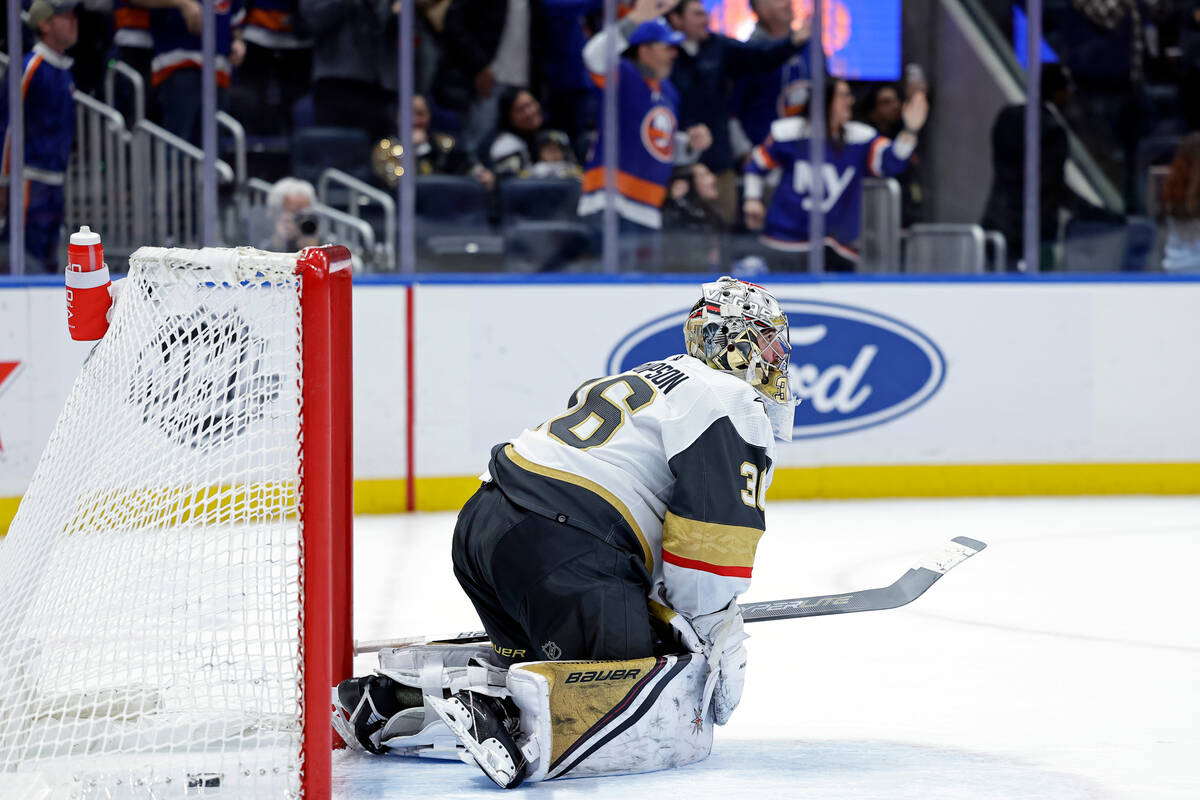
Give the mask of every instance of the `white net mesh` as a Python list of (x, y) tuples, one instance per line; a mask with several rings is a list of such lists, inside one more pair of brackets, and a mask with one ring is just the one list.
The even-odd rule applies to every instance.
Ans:
[(108, 333), (87, 359), (7, 536), (0, 548), (0, 778), (43, 780), (54, 788), (54, 797), (107, 798), (225, 797), (282, 798), (300, 794), (302, 639), (301, 543), (297, 528), (301, 398), (299, 289), (295, 257), (244, 249), (191, 251), (144, 248), (135, 253)]

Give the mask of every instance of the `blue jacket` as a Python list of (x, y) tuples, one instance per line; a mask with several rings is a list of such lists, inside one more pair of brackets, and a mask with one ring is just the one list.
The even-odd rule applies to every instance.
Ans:
[(712, 135), (713, 143), (698, 159), (716, 173), (731, 168), (734, 162), (728, 127), (731, 114), (729, 84), (732, 78), (751, 73), (762, 73), (777, 68), (801, 50), (787, 38), (754, 40), (745, 43), (720, 34), (711, 34), (699, 43), (694, 56), (685, 49), (686, 42), (681, 45), (670, 79), (680, 95), (679, 126), (682, 131), (697, 124), (706, 124)]
[[(25, 179), (62, 185), (73, 142), (75, 123), (74, 85), (71, 72), (72, 60), (39, 42), (25, 55), (22, 88), (24, 121)], [(6, 183), (10, 173), (9, 114), (7, 91), (0, 95), (0, 124), (4, 131), (2, 181)], [(37, 173), (44, 173), (40, 179)]]
[[(842, 142), (836, 145), (826, 138), (822, 179), (826, 242), (850, 258), (856, 258), (858, 253), (850, 249), (860, 233), (862, 178), (868, 174), (877, 177), (896, 175), (905, 169), (914, 147), (905, 142), (893, 142), (864, 123), (849, 122), (844, 126)], [(810, 162), (811, 144), (808, 120), (799, 116), (775, 121), (766, 142), (755, 147), (747, 167), (747, 197), (760, 196), (761, 177), (777, 168), (782, 169), (783, 177), (772, 198), (765, 221), (764, 240), (782, 249), (806, 250), (809, 238), (809, 213), (812, 206), (811, 189), (813, 182)]]

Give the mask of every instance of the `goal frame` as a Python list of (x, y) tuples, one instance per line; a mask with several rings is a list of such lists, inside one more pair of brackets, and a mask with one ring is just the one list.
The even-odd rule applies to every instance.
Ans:
[(332, 749), (341, 743), (331, 726), (331, 688), (353, 673), (353, 562), (352, 441), (353, 419), (352, 386), (352, 264), (349, 251), (344, 246), (325, 246), (303, 250), (296, 264), (301, 286), (302, 409), (300, 455), (300, 511), (303, 543), (303, 630), (304, 666), (301, 782), (303, 797), (324, 800), (330, 797), (332, 776)]

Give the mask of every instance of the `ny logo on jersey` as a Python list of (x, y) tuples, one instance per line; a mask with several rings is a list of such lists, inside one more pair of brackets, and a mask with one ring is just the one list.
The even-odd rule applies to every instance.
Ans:
[[(826, 163), (822, 165), (823, 189), (822, 211), (828, 213), (838, 201), (855, 176), (857, 170), (852, 166), (847, 168), (844, 173), (839, 173), (835, 164)], [(793, 168), (793, 189), (796, 194), (804, 197), (802, 205), (805, 210), (812, 210), (813, 205), (811, 195), (813, 180), (811, 166), (808, 161), (797, 161)]]
[(673, 163), (674, 157), (674, 139), (677, 126), (677, 120), (671, 109), (664, 105), (656, 105), (648, 111), (641, 123), (641, 136), (643, 144), (648, 153), (658, 160), (665, 163)]

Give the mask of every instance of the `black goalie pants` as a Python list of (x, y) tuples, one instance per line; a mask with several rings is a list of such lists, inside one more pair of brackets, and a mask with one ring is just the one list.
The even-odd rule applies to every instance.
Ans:
[(548, 660), (622, 660), (654, 656), (654, 635), (646, 602), (651, 580), (643, 563), (632, 554), (612, 546), (585, 531), (541, 516), (512, 504), (493, 482), (483, 484), (461, 510), (453, 538), (453, 561), (455, 574), (477, 611), (501, 663)]

